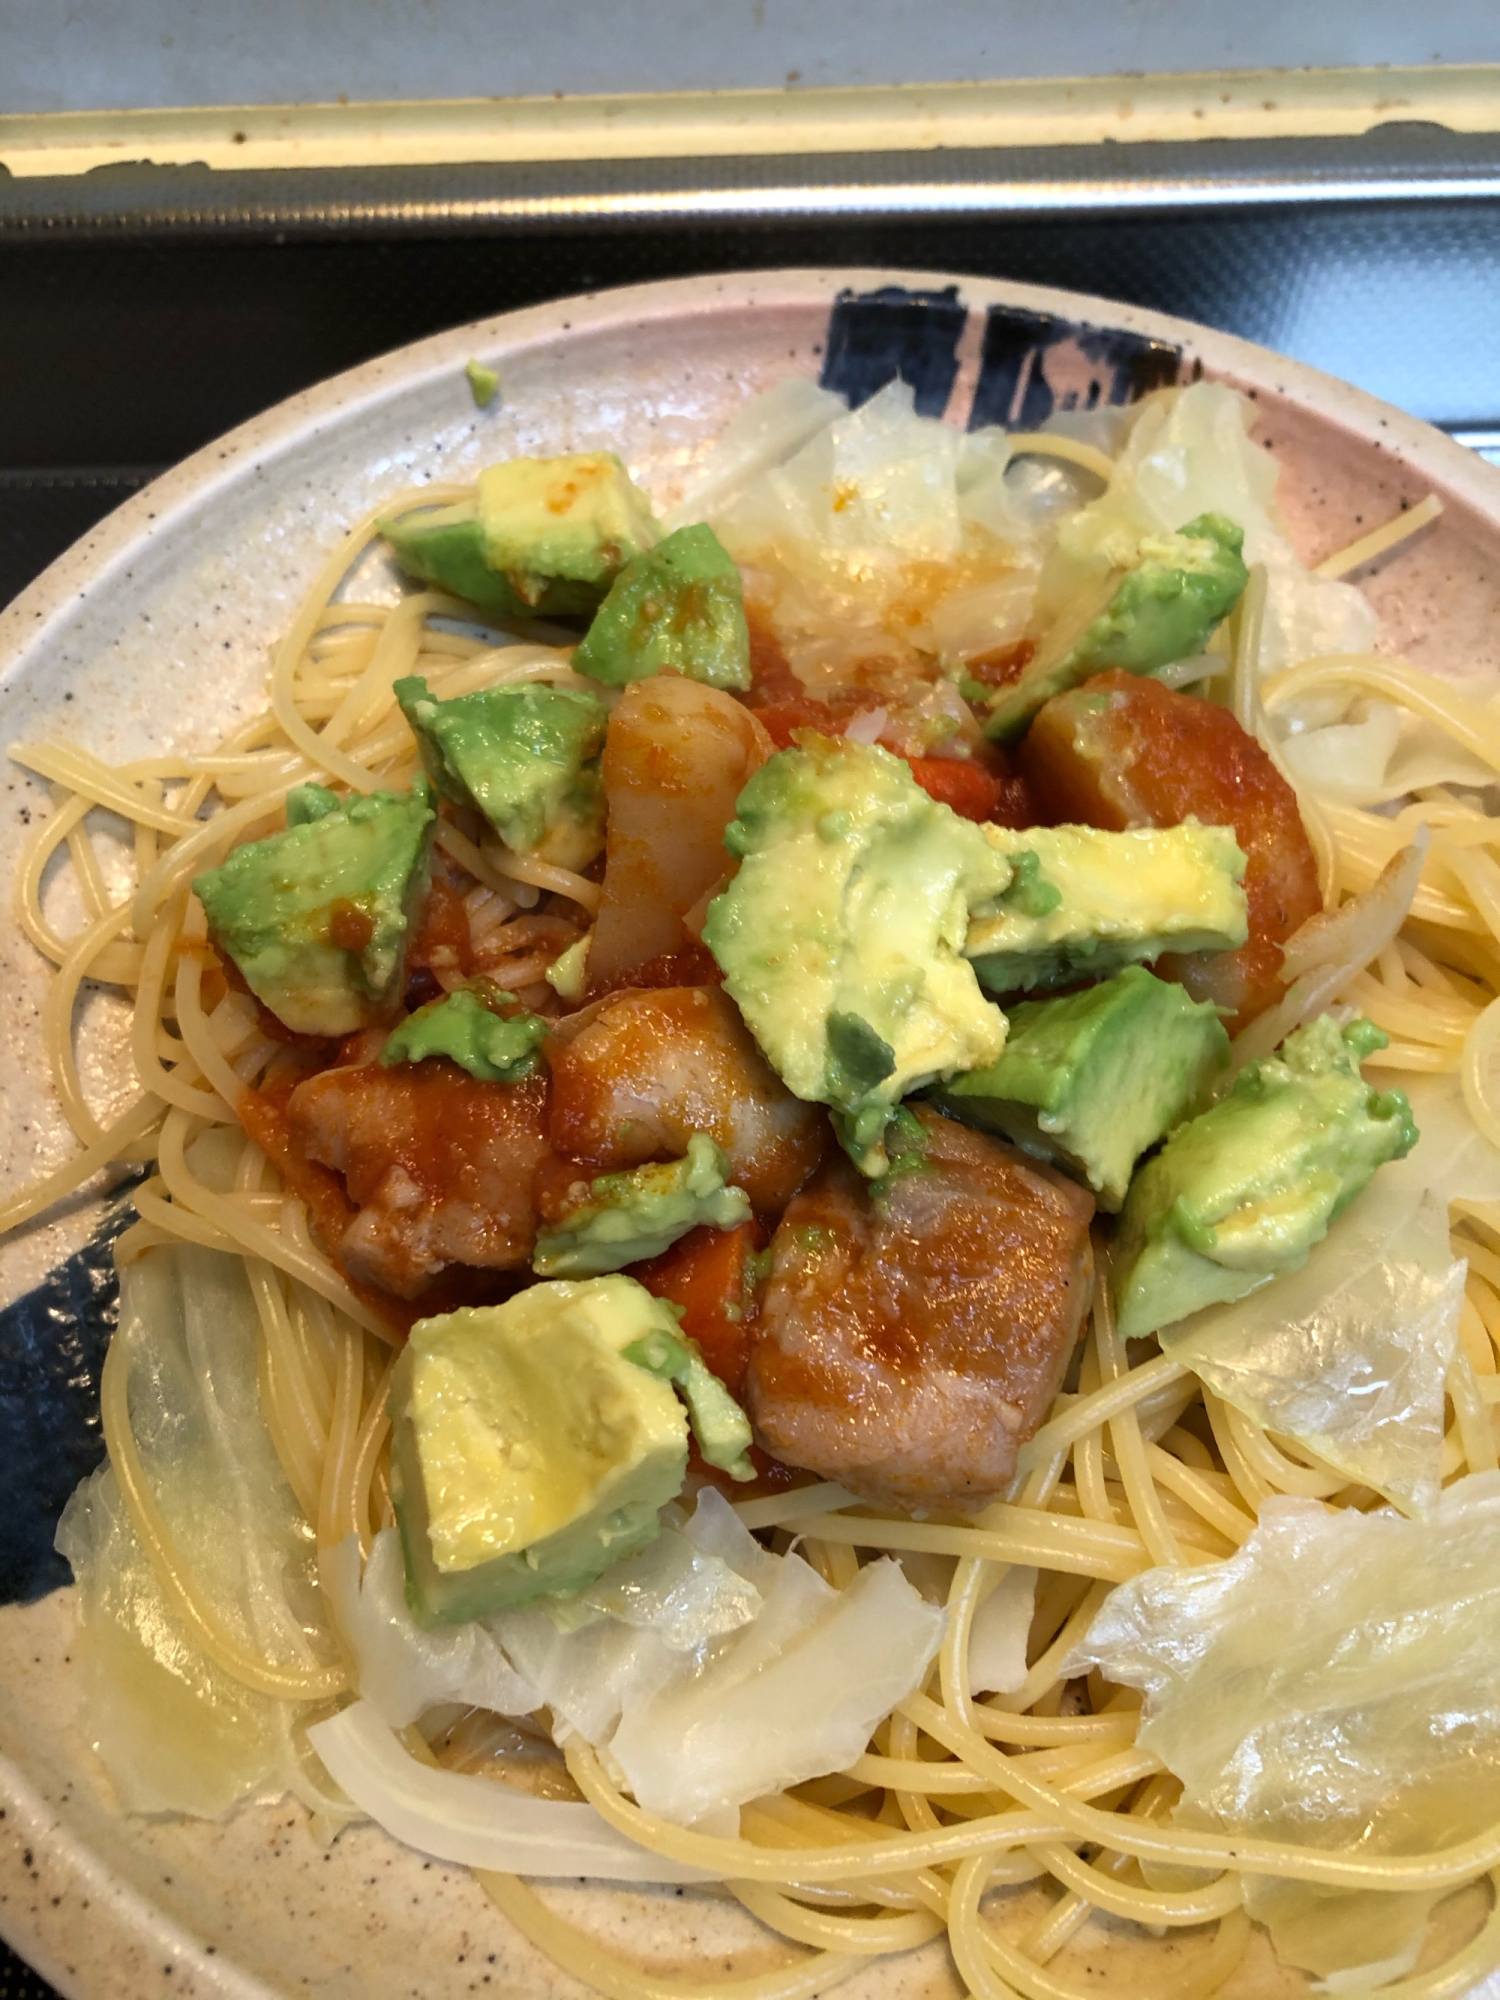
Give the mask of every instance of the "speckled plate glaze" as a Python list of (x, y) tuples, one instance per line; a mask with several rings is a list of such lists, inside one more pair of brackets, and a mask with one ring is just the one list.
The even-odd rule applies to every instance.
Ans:
[[(260, 704), (268, 650), (337, 535), (387, 491), (428, 478), (466, 478), (493, 458), (610, 445), (665, 507), (724, 420), (751, 394), (791, 372), (820, 377), (860, 401), (899, 373), (914, 385), (921, 410), (955, 421), (1031, 425), (1055, 408), (1126, 400), (1198, 370), (1241, 386), (1260, 404), (1260, 440), (1285, 468), (1284, 507), (1300, 552), (1313, 561), (1435, 488), (1448, 508), (1440, 524), (1363, 584), (1383, 616), (1383, 645), (1441, 673), (1500, 668), (1500, 475), (1421, 423), (1315, 372), (1210, 330), (1082, 296), (926, 274), (826, 271), (692, 279), (567, 301), (469, 326), (403, 350), (291, 400), (198, 454), (141, 493), (60, 560), (0, 620), (4, 740), (62, 732), (109, 760), (206, 744)], [(223, 1825), (125, 1818), (76, 1724), (65, 1572), (45, 1555), (58, 1506), (97, 1453), (93, 1384), (111, 1310), (102, 1190), (0, 1247), (0, 1595), (13, 1601), (0, 1614), (0, 1930), (72, 2000), (319, 1994), (329, 2000), (560, 1999), (583, 1991), (515, 1934), (463, 1871), (425, 1862), (367, 1826), (320, 1847), (299, 1807), (247, 1809)], [(721, 1895), (551, 1884), (548, 1899), (692, 1994), (695, 1977), (751, 1974), (785, 1961), (788, 1949)], [(44, 967), (8, 917), (0, 921), (5, 1066), (0, 1185), (16, 1186), (63, 1159), (70, 1144), (37, 1060)], [(1108, 1923), (1091, 1925), (1055, 1964), (1080, 1986), (1150, 1991), (1143, 1944)], [(960, 1987), (939, 1945), (867, 1969), (839, 1988), (851, 2000), (956, 1996)], [(86, 1085), (103, 1112), (126, 1098), (118, 1010), (97, 995), (83, 1009)], [(9, 881), (27, 824), (49, 808), (45, 788), (8, 766), (0, 799), (0, 872)], [(1244, 2000), (1307, 1992), (1260, 1952), (1224, 1992)], [(472, 356), (499, 370), (500, 399), (478, 412), (461, 370)], [(1471, 1930), (1483, 1898), (1474, 1891), (1448, 1905), (1446, 1930)]]

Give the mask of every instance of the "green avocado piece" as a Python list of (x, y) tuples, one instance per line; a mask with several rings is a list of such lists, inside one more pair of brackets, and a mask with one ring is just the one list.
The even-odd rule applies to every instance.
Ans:
[(726, 1184), (728, 1159), (707, 1134), (694, 1133), (684, 1159), (599, 1176), (592, 1181), (588, 1195), (559, 1222), (538, 1232), (532, 1268), (542, 1277), (580, 1277), (614, 1270), (659, 1255), (694, 1227), (731, 1228), (751, 1217), (750, 1201), (742, 1189)]
[[(747, 1416), (706, 1364), (696, 1344), (688, 1336), (655, 1328), (623, 1349), (626, 1358), (663, 1380), (672, 1382), (682, 1395), (703, 1460), (742, 1482), (755, 1479), (757, 1473), (748, 1456), (753, 1434)], [(664, 1301), (671, 1313), (681, 1310)]]
[(400, 568), (411, 577), (446, 591), (496, 617), (515, 620), (590, 616), (604, 595), (604, 585), (548, 577), (528, 570), (498, 571), (489, 566), (475, 498), (436, 508), (417, 507), (381, 521), (379, 525)]
[(794, 1095), (833, 1107), (838, 1134), (862, 1172), (877, 1178), (888, 1166), (883, 1133), (901, 1098), (930, 1082), (995, 1062), (1005, 1041), (1005, 1017), (984, 998), (963, 953), (971, 906), (992, 903), (1012, 882), (1012, 863), (978, 827), (927, 796), (904, 762), (880, 748), (807, 734), (802, 747), (771, 756), (742, 791), (724, 844), (742, 865), (708, 910), (703, 934), (756, 1041)]
[(548, 983), (561, 999), (576, 1004), (581, 1002), (588, 986), (587, 960), (593, 932), (587, 932), (558, 955), (544, 975)]
[(750, 686), (749, 645), (739, 570), (710, 527), (696, 525), (680, 528), (647, 553), (633, 558), (618, 575), (572, 660), (575, 671), (616, 687), (666, 671), (722, 689), (743, 690)]
[(1141, 539), (1139, 562), (1112, 587), (1102, 608), (1090, 601), (1051, 635), (1019, 677), (996, 696), (985, 726), (988, 736), (1007, 743), (1020, 735), (1046, 700), (1109, 668), (1142, 675), (1201, 652), (1217, 624), (1231, 611), (1245, 588), (1249, 572), (1242, 558), (1243, 531), (1222, 515), (1205, 512), (1174, 534)]
[(338, 794), (331, 789), (315, 782), (308, 782), (290, 791), (286, 799), (286, 821), (289, 828), (312, 823), (339, 809), (342, 802)]
[(1238, 1299), (1271, 1277), (1300, 1267), (1336, 1217), (1383, 1163), (1408, 1153), (1419, 1137), (1402, 1091), (1377, 1092), (1364, 1082), (1358, 1064), (1387, 1039), (1370, 1021), (1357, 1020), (1343, 1029), (1325, 1015), (1289, 1036), (1275, 1056), (1244, 1067), (1228, 1097), (1180, 1127), (1135, 1177), (1126, 1200), (1111, 1262), (1119, 1329), (1127, 1337), (1143, 1336), (1209, 1305)]
[(968, 1124), (999, 1134), (1088, 1182), (1107, 1212), (1121, 1208), (1136, 1160), (1201, 1103), (1210, 1084), (1229, 1060), (1229, 1038), (1212, 1003), (1195, 1003), (1184, 990), (1132, 965), (1111, 979), (1079, 993), (1017, 1004), (1009, 1010), (1009, 1035), (999, 1063), (959, 1078), (931, 1095), (940, 1110)]
[(470, 359), (465, 365), (464, 373), (475, 405), (481, 409), (487, 408), (494, 400), (500, 389), (500, 379), (497, 372), (475, 359)]
[(425, 768), (438, 792), (458, 804), (474, 804), (508, 847), (574, 871), (586, 867), (603, 848), (604, 800), (600, 761), (608, 723), (606, 704), (586, 691), (537, 683), (504, 686), (446, 700), (433, 697), (421, 676), (397, 679), (393, 690), (416, 738)]
[(389, 1018), (399, 998), (405, 954), (417, 908), (428, 890), (430, 849), (436, 825), (430, 787), (421, 778), (410, 792), (355, 795), (330, 809), (318, 801), (318, 816), (233, 851), (222, 865), (195, 878), (193, 888), (204, 906), (213, 943), (232, 959), (253, 994), (282, 1022), (297, 1033), (339, 1037)]
[(378, 1058), (383, 1066), (419, 1062), (433, 1056), (446, 1056), (478, 1080), (490, 1082), (519, 1082), (533, 1073), (537, 1065), (537, 1050), (550, 1032), (549, 1024), (539, 1016), (520, 1010), (503, 1015), (491, 1008), (472, 990), (460, 988), (415, 1010), (390, 1033)]
[(1249, 917), (1242, 882), (1246, 861), (1231, 827), (1205, 827), (1190, 819), (1175, 827), (1111, 832), (1084, 826), (1037, 827), (1020, 831), (989, 825), (981, 831), (990, 844), (1013, 864), (1014, 880), (1000, 895), (974, 911), (963, 948), (982, 987), (997, 994), (1049, 988), (1112, 974), (1124, 965), (1152, 960), (1163, 953), (1234, 949), (1245, 942)]
[(689, 1427), (670, 1383), (627, 1357), (626, 1350), (658, 1335), (679, 1342), (675, 1317), (634, 1280), (613, 1275), (583, 1283), (534, 1284), (499, 1306), (466, 1309), (416, 1322), (393, 1375), (389, 1399), (392, 1422), (392, 1491), (406, 1564), (408, 1597), (418, 1620), (463, 1622), (544, 1597), (577, 1593), (615, 1562), (645, 1547), (660, 1532), (659, 1509), (680, 1492), (687, 1465)]
[(477, 516), (483, 538), (484, 559), (490, 570), (538, 575), (592, 587), (601, 597), (626, 564), (652, 547), (662, 535), (645, 495), (634, 485), (617, 455), (601, 451), (548, 458), (519, 457), (483, 469), (476, 483)]
[(548, 459), (525, 457), (503, 462), (480, 472), (473, 497), (440, 507), (416, 507), (380, 521), (380, 528), (402, 570), (504, 618), (591, 616), (624, 564), (653, 546), (660, 532), (646, 501), (613, 453), (597, 452)]

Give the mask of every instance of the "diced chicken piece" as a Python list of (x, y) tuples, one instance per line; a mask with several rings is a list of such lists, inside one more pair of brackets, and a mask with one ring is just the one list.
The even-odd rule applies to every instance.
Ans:
[(1018, 1447), (1044, 1421), (1067, 1366), (1092, 1293), (1091, 1197), (1076, 1185), (1004, 1145), (922, 1109), (926, 1163), (871, 1185), (842, 1160), (833, 1161), (789, 1208), (772, 1242), (773, 1263), (748, 1374), (748, 1407), (761, 1442), (775, 1457), (834, 1479), (869, 1501), (905, 1510), (972, 1511), (1003, 1494), (1014, 1472)]
[(385, 1069), (373, 1063), (327, 1069), (299, 1085), (288, 1100), (287, 1119), (291, 1142), (308, 1157), (343, 1175), (349, 1198), (360, 1210), (332, 1249), (351, 1277), (407, 1299), (415, 1296), (446, 1267), (454, 1264), (504, 1271), (528, 1265), (536, 1234), (535, 1184), (540, 1166), (551, 1156), (546, 1134), (547, 1084), (540, 1076), (517, 1085), (477, 1081), (443, 1058)]
[(553, 1075), (549, 1134), (556, 1151), (600, 1173), (683, 1156), (694, 1132), (706, 1133), (729, 1156), (731, 1181), (744, 1188), (757, 1212), (778, 1216), (822, 1157), (827, 1130), (822, 1112), (792, 1096), (766, 1062), (733, 1004), (717, 986), (618, 991), (561, 1024), (546, 1051)]
[(1233, 1015), (1226, 1023), (1232, 1034), (1281, 996), (1283, 989), (1281, 944), (1322, 905), (1316, 862), (1292, 791), (1266, 754), (1226, 709), (1145, 678), (1112, 670), (1043, 705), (1020, 749), (1021, 770), (1046, 817), (1054, 823), (1079, 821), (1105, 829), (1176, 825), (1193, 815), (1203, 824), (1232, 825), (1247, 859), (1245, 882), (1249, 919), (1248, 942), (1235, 952), (1164, 957), (1154, 970), (1180, 983), (1197, 999), (1212, 1001)]
[(587, 976), (595, 990), (613, 985), (633, 967), (693, 943), (682, 919), (729, 870), (722, 839), (741, 789), (774, 747), (749, 709), (726, 693), (668, 673), (630, 684), (611, 718), (601, 767), (609, 816), (601, 904), (589, 951)]

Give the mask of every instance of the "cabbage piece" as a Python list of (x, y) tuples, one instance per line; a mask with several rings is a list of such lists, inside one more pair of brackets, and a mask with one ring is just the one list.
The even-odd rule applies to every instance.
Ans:
[(469, 1867), (523, 1873), (531, 1877), (588, 1877), (635, 1883), (686, 1883), (713, 1879), (702, 1871), (652, 1853), (612, 1827), (591, 1805), (540, 1799), (484, 1777), (431, 1768), (408, 1755), (371, 1702), (361, 1701), (309, 1729), (309, 1739), (334, 1780), (385, 1831), (424, 1854)]
[[(1264, 1503), (1258, 1526), (1235, 1556), (1220, 1564), (1149, 1571), (1111, 1592), (1085, 1639), (1061, 1665), (1064, 1678), (1098, 1666), (1108, 1680), (1141, 1689), (1146, 1701), (1139, 1738), (1184, 1784), (1181, 1814), (1187, 1823), (1326, 1848), (1359, 1847), (1364, 1854), (1427, 1852), (1470, 1838), (1493, 1823), (1500, 1794), (1500, 1473), (1469, 1476), (1444, 1493), (1428, 1520), (1410, 1521), (1387, 1509), (1368, 1515), (1277, 1495)], [(1325, 1976), (1402, 1957), (1418, 1941), (1438, 1894), (1324, 1890), (1284, 1880), (1249, 1877), (1246, 1907), (1267, 1925), (1282, 1959)]]
[(643, 1554), (613, 1566), (576, 1600), (501, 1613), (488, 1623), (509, 1657), (562, 1721), (596, 1745), (605, 1743), (627, 1704), (643, 1700), (674, 1675), (683, 1660), (752, 1621), (763, 1608), (762, 1592), (778, 1575), (777, 1559), (761, 1550), (717, 1491), (705, 1487), (693, 1516), (679, 1529), (668, 1528)]
[[(859, 408), (818, 429), (787, 460), (752, 479), (710, 513), (713, 528), (746, 573), (747, 600), (772, 624), (794, 670), (815, 693), (842, 685), (857, 667), (878, 660), (930, 677), (938, 655), (968, 656), (1012, 643), (1024, 635), (1040, 567), (1033, 538), (1056, 517), (1051, 503), (1035, 505), (1026, 481), (1010, 486), (1008, 442), (1000, 431), (963, 435), (938, 419), (917, 416), (911, 387), (898, 379)], [(1077, 491), (1068, 485), (1065, 499), (1076, 507)]]
[[(231, 1635), (251, 1652), (285, 1668), (326, 1667), (339, 1657), (316, 1591), (314, 1537), (284, 1476), (259, 1407), (258, 1319), (241, 1259), (191, 1245), (155, 1247), (123, 1270), (116, 1344), (127, 1367), (132, 1430), (144, 1473), (194, 1590)], [(78, 1576), (85, 1727), (129, 1806), (218, 1816), (239, 1799), (277, 1794), (295, 1779), (289, 1736), (300, 1707), (251, 1694), (209, 1662), (175, 1620), (123, 1510), (112, 1472), (105, 1470), (78, 1489), (59, 1527), (59, 1546)], [(226, 1185), (239, 1143), (210, 1133), (189, 1150), (193, 1167), (211, 1184)]]
[[(617, 1613), (574, 1628), (542, 1606), (505, 1614), (489, 1622), (514, 1664), (541, 1692), (559, 1719), (606, 1754), (644, 1808), (685, 1824), (703, 1825), (757, 1795), (841, 1768), (864, 1749), (874, 1725), (919, 1682), (941, 1639), (945, 1613), (923, 1601), (893, 1562), (873, 1564), (844, 1593), (833, 1590), (798, 1556), (777, 1557), (760, 1548), (719, 1493), (705, 1487), (691, 1518), (674, 1539), (691, 1547), (700, 1563), (713, 1566), (657, 1595), (664, 1606), (700, 1597), (705, 1608), (693, 1620), (663, 1611), (651, 1625), (626, 1626)], [(612, 1571), (591, 1594), (611, 1585)]]
[(1014, 1693), (1024, 1685), (1028, 1671), (1027, 1654), (1029, 1636), (1034, 1614), (1038, 1571), (1034, 1567), (1012, 1566), (978, 1607), (972, 1619), (969, 1646), (969, 1682), (973, 1693)]
[(1401, 736), (1402, 715), (1395, 703), (1372, 700), (1359, 704), (1360, 714), (1287, 735), (1280, 745), (1282, 759), (1297, 782), (1348, 804), (1367, 805), (1384, 799), (1386, 773)]
[(811, 541), (825, 550), (885, 550), (932, 561), (951, 559), (958, 549), (957, 471), (962, 434), (937, 420), (916, 415), (912, 387), (897, 379), (857, 409), (816, 432), (794, 456), (753, 484), (719, 518), (739, 542), (754, 547)]
[(1500, 1152), (1479, 1132), (1467, 1110), (1457, 1076), (1390, 1073), (1405, 1093), (1420, 1134), (1418, 1146), (1404, 1158), (1381, 1169), (1380, 1180), (1399, 1183), (1418, 1190), (1429, 1189), (1448, 1202), (1463, 1198), (1478, 1201), (1500, 1200)]
[[(1403, 713), (1395, 704), (1375, 698), (1355, 699), (1349, 690), (1316, 691), (1275, 711), (1281, 757), (1298, 783), (1337, 803), (1366, 807), (1390, 802), (1442, 783), (1481, 790), (1496, 781), (1492, 766), (1457, 743), (1437, 723)], [(1480, 702), (1492, 699), (1492, 687), (1488, 684), (1461, 690)]]
[(629, 1706), (607, 1748), (642, 1807), (687, 1824), (713, 1811), (843, 1768), (864, 1751), (875, 1725), (920, 1682), (941, 1641), (945, 1614), (919, 1597), (894, 1561), (883, 1559), (864, 1567), (845, 1591), (833, 1591), (798, 1557), (787, 1557), (760, 1618), (703, 1660), (684, 1667), (643, 1702)]
[(83, 1729), (105, 1764), (121, 1803), (127, 1811), (221, 1819), (243, 1800), (273, 1800), (287, 1789), (290, 1767), (289, 1724), (294, 1711), (286, 1704), (249, 1690), (215, 1664), (181, 1633), (128, 1517), (113, 1471), (106, 1463), (75, 1490), (58, 1525), (57, 1546), (71, 1564), (77, 1585), (75, 1642)]
[(530, 1714), (542, 1705), (542, 1696), (510, 1666), (493, 1635), (480, 1623), (423, 1627), (412, 1617), (406, 1597), (406, 1580), (398, 1530), (388, 1528), (376, 1537), (361, 1580), (359, 1543), (353, 1535), (321, 1557), (320, 1571), (326, 1598), (354, 1665), (358, 1690), (391, 1727), (402, 1728), (441, 1703), (457, 1702), (515, 1716)]
[(1431, 1194), (1378, 1177), (1312, 1252), (1305, 1266), (1229, 1306), (1212, 1308), (1159, 1332), (1164, 1354), (1193, 1370), (1208, 1387), (1266, 1429), (1303, 1443), (1328, 1465), (1378, 1492), (1409, 1512), (1427, 1512), (1438, 1500), (1446, 1376), (1456, 1344), (1467, 1267), (1451, 1258), (1446, 1205)]
[[(759, 1589), (726, 1556), (697, 1544), (688, 1532), (668, 1531), (637, 1556), (613, 1566), (582, 1592), (575, 1602), (632, 1628), (653, 1630), (672, 1651), (680, 1652), (742, 1627), (758, 1615), (764, 1603)], [(727, 1502), (716, 1494), (703, 1513), (720, 1508), (740, 1527)], [(757, 1556), (762, 1553), (743, 1529)]]
[(1276, 464), (1246, 435), (1255, 415), (1253, 405), (1224, 384), (1201, 382), (1147, 399), (1117, 462), (1117, 473), (1105, 493), (1061, 526), (1057, 557), (1043, 582), (1049, 601), (1071, 595), (1110, 564), (1130, 568), (1142, 536), (1176, 531), (1206, 511), (1222, 514), (1244, 529), (1244, 561), (1265, 565), (1269, 584), (1260, 652), (1262, 670), (1267, 673), (1318, 655), (1371, 652), (1378, 627), (1377, 613), (1354, 585), (1314, 577), (1300, 562), (1275, 513)]
[(1195, 1371), (1214, 1392), (1271, 1431), (1299, 1440), (1330, 1465), (1412, 1512), (1424, 1512), (1436, 1498), (1446, 1369), (1453, 1356), (1466, 1267), (1450, 1255), (1446, 1202), (1456, 1199), (1500, 1200), (1500, 1155), (1474, 1127), (1455, 1077), (1401, 1075), (1421, 1137), (1407, 1158), (1387, 1164), (1298, 1271), (1230, 1306), (1210, 1309), (1160, 1333), (1163, 1350)]
[(702, 521), (730, 506), (752, 481), (780, 466), (835, 421), (849, 414), (845, 399), (805, 378), (791, 377), (750, 399), (714, 442), (686, 486), (679, 504), (662, 520), (665, 533)]

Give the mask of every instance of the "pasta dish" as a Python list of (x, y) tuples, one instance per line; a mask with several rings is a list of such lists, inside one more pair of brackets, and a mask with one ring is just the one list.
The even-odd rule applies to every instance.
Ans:
[[(861, 406), (792, 380), (745, 405), (665, 517), (607, 449), (490, 465), (475, 483), (394, 492), (332, 548), (274, 653), (264, 708), (211, 748), (110, 766), (72, 740), (11, 746), (53, 794), (15, 887), (20, 925), (53, 970), (41, 1035), (76, 1152), (0, 1212), (17, 1230), (110, 1167), (135, 1174), (101, 1406), (108, 1461), (73, 1496), (58, 1537), (76, 1577), (85, 1726), (125, 1810), (213, 1817), (290, 1792), (326, 1840), (363, 1818), (425, 1855), (461, 1864), (542, 1951), (603, 1994), (795, 2000), (938, 1939), (982, 2000), (1071, 2000), (1095, 1989), (1069, 1952), (1091, 1921), (1137, 1928), (1142, 1996), (1208, 1997), (1269, 1951), (1327, 1991), (1457, 1997), (1500, 1961), (1500, 717), (1491, 690), (1379, 652), (1376, 615), (1350, 578), (1437, 518), (1432, 499), (1310, 570), (1291, 548), (1244, 400), (1208, 381), (1023, 433), (945, 428), (898, 381)], [(569, 1875), (727, 1893), (787, 1944), (776, 1971), (665, 1980), (559, 1915), (545, 1883)], [(107, 1125), (90, 1108), (76, 1049), (85, 995), (120, 995), (139, 1092)], [(56, 913), (64, 876), (85, 917), (70, 931)]]

